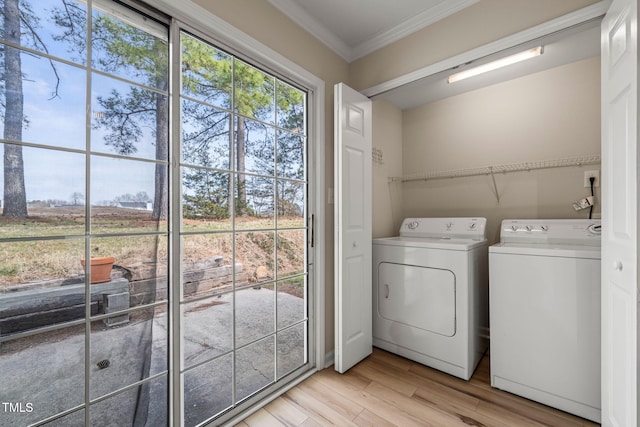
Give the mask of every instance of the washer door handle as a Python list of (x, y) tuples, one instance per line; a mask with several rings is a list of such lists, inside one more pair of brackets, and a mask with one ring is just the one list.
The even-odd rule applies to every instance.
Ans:
[(389, 285), (387, 284), (385, 284), (385, 298), (388, 299), (389, 297), (390, 290), (389, 289)]

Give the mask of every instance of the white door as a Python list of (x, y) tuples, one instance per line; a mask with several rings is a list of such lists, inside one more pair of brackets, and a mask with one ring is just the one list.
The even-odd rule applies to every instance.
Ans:
[(335, 324), (335, 369), (342, 374), (372, 352), (372, 230), (371, 207), (372, 203), (371, 188), (372, 111), (371, 102), (367, 97), (341, 83), (334, 86), (335, 172)]
[(607, 426), (638, 426), (638, 284), (637, 279), (638, 257), (638, 232), (637, 91), (637, 0), (614, 0), (602, 24), (602, 174), (603, 178), (602, 233), (602, 425)]

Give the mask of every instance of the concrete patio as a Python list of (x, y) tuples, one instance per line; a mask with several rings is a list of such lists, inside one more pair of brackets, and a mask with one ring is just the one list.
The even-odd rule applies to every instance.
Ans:
[[(84, 328), (77, 328), (66, 333), (44, 334), (39, 338), (24, 339), (20, 346), (5, 345), (0, 348), (0, 401), (15, 404), (0, 406), (0, 425), (22, 427), (82, 404), (85, 398), (85, 345)], [(196, 425), (232, 405), (232, 354), (233, 294), (228, 294), (187, 305), (183, 317), (183, 346), (185, 367), (197, 366), (184, 376), (185, 425)], [(89, 399), (96, 399), (142, 379), (164, 372), (167, 368), (168, 329), (166, 312), (156, 312), (152, 318), (140, 319), (134, 314), (128, 324), (108, 329), (101, 320), (93, 323), (90, 338), (89, 372), (90, 382)], [(274, 330), (275, 297), (272, 289), (250, 289), (236, 292), (235, 302), (236, 328), (235, 338), (237, 345), (247, 345), (235, 353), (236, 375), (236, 400), (240, 400), (273, 381), (275, 357), (278, 364), (278, 374), (284, 374), (301, 365), (305, 359), (303, 342), (305, 334), (304, 324), (295, 326), (278, 335), (278, 352), (274, 354), (275, 338), (258, 339)], [(90, 411), (91, 426), (158, 426), (166, 424), (167, 379), (164, 375), (144, 385), (128, 390), (92, 405)], [(288, 326), (304, 318), (304, 299), (278, 292), (278, 328)], [(79, 410), (47, 425), (84, 426), (84, 410)], [(205, 362), (220, 355), (216, 360)]]

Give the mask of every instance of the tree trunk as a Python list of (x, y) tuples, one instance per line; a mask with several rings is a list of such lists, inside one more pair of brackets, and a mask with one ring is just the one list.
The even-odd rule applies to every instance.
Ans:
[[(22, 141), (23, 104), (22, 74), (20, 52), (16, 49), (5, 46), (5, 104), (4, 140)], [(4, 151), (4, 203), (3, 216), (10, 217), (27, 217), (27, 209), (22, 146), (9, 144), (5, 144)], [(18, 0), (5, 0), (4, 7), (4, 19), (5, 39), (20, 45), (20, 17)]]
[[(234, 210), (234, 202), (235, 198), (234, 193), (234, 188), (235, 182), (231, 173), (230, 175), (229, 173), (227, 189), (228, 193), (227, 200), (227, 209), (229, 218), (231, 218), (233, 214)], [(228, 150), (229, 158), (229, 169), (232, 170), (233, 168), (231, 153), (233, 152), (234, 140), (233, 136), (233, 132), (230, 132), (229, 141), (229, 152)], [(233, 117), (231, 114), (230, 124), (230, 128), (233, 129)]]
[(237, 170), (238, 174), (237, 176), (238, 198), (239, 214), (243, 216), (247, 215), (246, 178), (244, 174), (245, 170), (245, 134), (246, 126), (244, 117), (239, 116), (237, 117), (236, 148)]
[[(156, 160), (168, 161), (169, 141), (168, 129), (169, 125), (169, 112), (168, 97), (158, 94), (156, 97)], [(168, 166), (165, 164), (156, 164), (154, 197), (153, 210), (153, 219), (157, 219), (164, 220), (168, 218)]]

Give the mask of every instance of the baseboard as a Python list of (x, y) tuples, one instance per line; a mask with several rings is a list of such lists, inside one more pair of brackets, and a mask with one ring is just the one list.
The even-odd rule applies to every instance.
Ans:
[(324, 368), (328, 368), (329, 366), (333, 365), (335, 361), (334, 358), (335, 357), (334, 352), (332, 349), (331, 351), (325, 354)]

